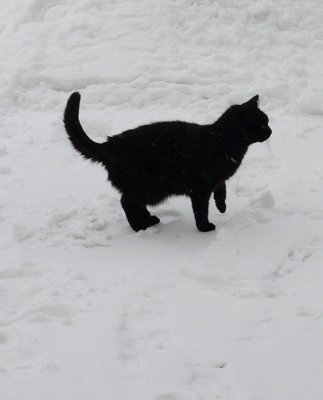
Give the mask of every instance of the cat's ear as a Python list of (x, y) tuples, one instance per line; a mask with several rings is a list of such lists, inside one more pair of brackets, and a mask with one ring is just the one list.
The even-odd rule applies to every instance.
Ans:
[(259, 95), (257, 95), (251, 98), (251, 99), (244, 103), (242, 104), (245, 106), (250, 107), (254, 106), (252, 107), (258, 107), (259, 99)]

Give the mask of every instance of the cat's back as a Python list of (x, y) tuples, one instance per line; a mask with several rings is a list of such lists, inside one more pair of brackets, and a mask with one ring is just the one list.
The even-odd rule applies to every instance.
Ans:
[(192, 123), (180, 121), (167, 121), (163, 122), (158, 122), (141, 126), (133, 129), (128, 130), (118, 135), (110, 137), (108, 141), (112, 149), (123, 154), (129, 153), (133, 155), (135, 154), (142, 153), (141, 156), (146, 157), (150, 155), (160, 155), (165, 153), (169, 154), (178, 152), (189, 151), (192, 144), (202, 133), (204, 131), (203, 126)]

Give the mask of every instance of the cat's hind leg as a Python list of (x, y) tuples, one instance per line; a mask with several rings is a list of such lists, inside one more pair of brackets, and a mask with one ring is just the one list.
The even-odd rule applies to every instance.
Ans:
[(159, 218), (150, 214), (145, 205), (139, 203), (135, 201), (129, 196), (123, 194), (121, 198), (121, 204), (123, 208), (126, 215), (128, 221), (133, 230), (137, 232), (141, 230), (144, 230), (150, 227), (159, 223), (160, 222)]

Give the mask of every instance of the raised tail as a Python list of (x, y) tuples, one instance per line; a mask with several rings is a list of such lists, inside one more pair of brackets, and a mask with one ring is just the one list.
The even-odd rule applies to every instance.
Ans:
[(64, 123), (66, 131), (71, 142), (75, 149), (81, 153), (85, 158), (98, 162), (102, 161), (101, 152), (102, 154), (102, 145), (91, 140), (84, 131), (80, 123), (79, 118), (80, 95), (78, 92), (74, 92), (70, 97), (67, 103), (64, 114)]

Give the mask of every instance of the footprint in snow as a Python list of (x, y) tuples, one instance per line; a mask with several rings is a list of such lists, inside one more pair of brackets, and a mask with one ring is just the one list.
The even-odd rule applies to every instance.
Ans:
[(311, 257), (313, 253), (311, 250), (307, 249), (301, 247), (301, 248), (295, 247), (297, 248), (291, 248), (288, 253), (288, 259), (291, 261), (301, 262), (305, 262)]
[(13, 233), (15, 238), (18, 243), (24, 242), (26, 240), (31, 238), (34, 234), (35, 233), (33, 228), (29, 227), (30, 226), (16, 224), (16, 225), (13, 226)]
[(0, 345), (4, 345), (7, 344), (8, 340), (8, 338), (6, 334), (2, 332), (0, 332)]
[(43, 306), (37, 307), (27, 310), (21, 312), (16, 315), (1, 325), (6, 326), (11, 325), (17, 322), (26, 320), (30, 322), (36, 323), (40, 323), (55, 320), (60, 320), (63, 325), (71, 325), (72, 322), (72, 318), (75, 314), (74, 310), (67, 306), (59, 304), (51, 304)]
[(154, 400), (186, 400), (186, 397), (183, 395), (173, 392), (175, 393), (170, 393), (160, 394), (154, 397)]
[(162, 302), (161, 304), (154, 296), (149, 293), (140, 298), (135, 298), (133, 303), (129, 304), (121, 315), (118, 331), (119, 343), (119, 358), (126, 360), (137, 360), (144, 354), (158, 351), (162, 351), (168, 348), (172, 340), (170, 332), (167, 329), (167, 313)]
[(197, 364), (189, 367), (189, 379), (188, 383), (192, 390), (197, 394), (197, 398), (205, 399), (208, 398), (231, 399), (233, 398), (233, 389), (230, 384), (226, 383), (225, 369), (227, 365), (227, 361), (220, 361), (218, 362), (201, 364)]
[(303, 307), (299, 307), (297, 311), (297, 315), (300, 317), (307, 318), (314, 320), (317, 320), (322, 319), (323, 315), (323, 313), (321, 312), (316, 312)]
[(0, 175), (7, 175), (11, 174), (12, 171), (11, 171), (10, 167), (0, 167)]

